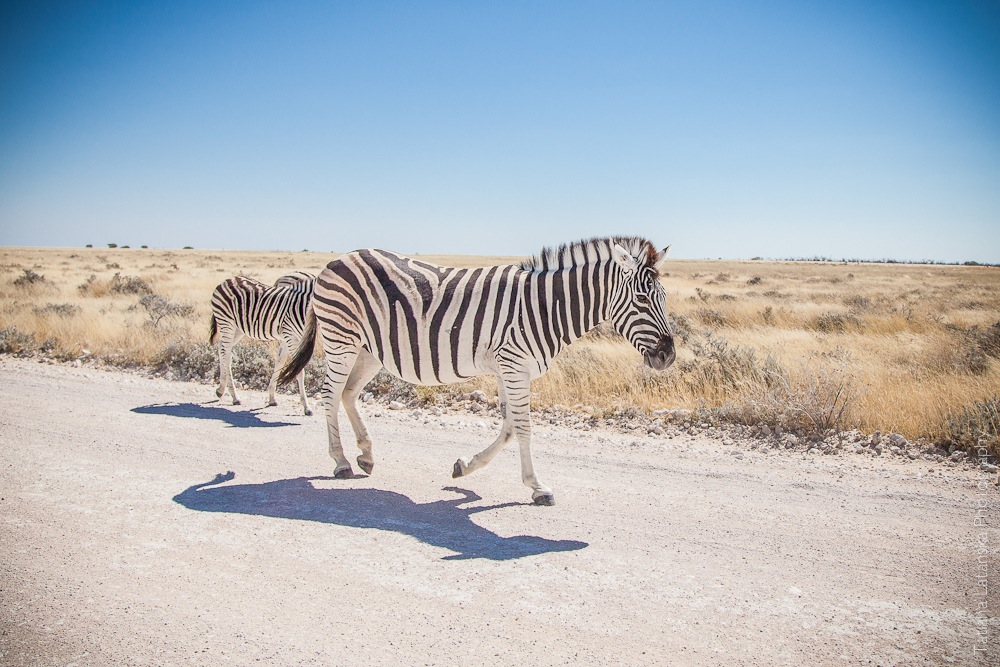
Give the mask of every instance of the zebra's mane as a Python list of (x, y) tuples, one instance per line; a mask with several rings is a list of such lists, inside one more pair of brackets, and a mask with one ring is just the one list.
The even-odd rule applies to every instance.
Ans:
[[(520, 263), (521, 269), (537, 272), (579, 266), (593, 260), (595, 253), (598, 258), (606, 259), (611, 257), (611, 248), (616, 244), (621, 246), (640, 262), (640, 267), (654, 267), (659, 257), (659, 253), (650, 241), (641, 237), (616, 237), (594, 238), (561, 245), (557, 248), (545, 248), (538, 254)], [(576, 251), (583, 250), (581, 254)]]

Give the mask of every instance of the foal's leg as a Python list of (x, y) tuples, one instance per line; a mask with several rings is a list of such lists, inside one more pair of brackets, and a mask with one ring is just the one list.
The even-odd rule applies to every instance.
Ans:
[(283, 339), (279, 344), (278, 354), (268, 386), (268, 406), (277, 406), (275, 395), (277, 378), (281, 370), (288, 355), (288, 349)]
[[(279, 351), (274, 370), (269, 386), (269, 392), (270, 396), (269, 405), (276, 405), (275, 397), (275, 393), (277, 378), (284, 366), (286, 361), (296, 350), (300, 340), (284, 331), (280, 336), (279, 341)], [(305, 416), (309, 416), (313, 414), (311, 409), (309, 408), (304, 384), (304, 368), (296, 377), (301, 402)]]
[(329, 453), (336, 463), (334, 478), (349, 478), (354, 475), (352, 468), (345, 456), (341, 442), (339, 426), (339, 412), (342, 394), (354, 367), (360, 348), (339, 346), (332, 349), (325, 349), (327, 370), (321, 394), (321, 398), (326, 410), (329, 446)]
[(469, 459), (465, 457), (459, 458), (454, 465), (452, 476), (456, 478), (467, 475), (485, 466), (500, 452), (513, 436), (513, 422), (510, 417), (510, 413), (507, 407), (507, 401), (502, 378), (498, 378), (498, 397), (501, 414), (503, 420), (500, 432), (495, 440), (485, 449)]
[(301, 402), (304, 410), (304, 415), (309, 416), (313, 414), (312, 410), (309, 408), (304, 383), (304, 370), (297, 375), (297, 380)]
[(233, 329), (231, 336), (231, 342), (226, 350), (226, 354), (225, 365), (228, 389), (233, 400), (233, 405), (239, 405), (241, 404), (236, 394), (235, 388), (235, 384), (231, 368), (231, 361), (233, 349), (235, 346), (244, 336), (243, 332), (237, 329)]
[(231, 372), (229, 365), (230, 358), (229, 355), (229, 349), (231, 345), (228, 340), (229, 336), (229, 332), (223, 331), (219, 333), (218, 342), (219, 374), (219, 385), (216, 390), (217, 397), (221, 399), (225, 392), (228, 381), (227, 372)]
[(375, 377), (382, 366), (380, 362), (370, 353), (362, 348), (343, 392), (343, 404), (357, 439), (358, 446), (362, 453), (357, 458), (358, 465), (369, 475), (373, 470), (372, 441), (365, 425), (357, 409), (357, 397), (367, 384)]
[(218, 346), (218, 351), (220, 363), (219, 380), (219, 385), (216, 391), (217, 396), (221, 399), (228, 387), (234, 405), (240, 404), (235, 392), (234, 384), (232, 378), (231, 361), (233, 348), (238, 340), (242, 337), (242, 333), (233, 328), (226, 328), (219, 331)]

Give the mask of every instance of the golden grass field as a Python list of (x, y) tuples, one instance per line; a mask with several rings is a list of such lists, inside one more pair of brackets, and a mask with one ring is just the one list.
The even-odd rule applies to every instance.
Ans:
[[(586, 405), (603, 414), (675, 408), (696, 409), (706, 418), (753, 424), (761, 422), (796, 430), (850, 429), (891, 432), (935, 442), (954, 442), (962, 428), (973, 428), (964, 438), (987, 438), (995, 448), (1000, 366), (1000, 267), (813, 262), (674, 260), (664, 278), (679, 345), (677, 362), (664, 374), (643, 369), (639, 354), (615, 335), (599, 331), (565, 349), (550, 372), (533, 385), (534, 405)], [(161, 369), (183, 366), (185, 355), (197, 355), (206, 381), (212, 376), (204, 367), (214, 362), (207, 344), (211, 291), (222, 279), (240, 273), (269, 283), (290, 270), (319, 271), (334, 255), (329, 253), (131, 249), (6, 248), (0, 250), (0, 351), (70, 360), (89, 358), (116, 365)], [(522, 258), (423, 255), (420, 259), (456, 267), (516, 262)], [(493, 380), (481, 379), (466, 385), (493, 391)], [(163, 299), (139, 303), (147, 290)], [(448, 390), (430, 390), (419, 392), (424, 399)]]

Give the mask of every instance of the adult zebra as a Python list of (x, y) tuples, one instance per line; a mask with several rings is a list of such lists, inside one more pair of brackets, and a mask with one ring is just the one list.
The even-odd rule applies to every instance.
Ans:
[(548, 250), (521, 264), (470, 269), (443, 268), (381, 250), (358, 250), (331, 261), (318, 277), (314, 300), (300, 347), (278, 380), (285, 383), (300, 372), (311, 356), (318, 327), (328, 368), (321, 394), (326, 410), (330, 454), (336, 463), (335, 477), (348, 477), (354, 474), (341, 446), (338, 417), (341, 397), (361, 450), (357, 463), (366, 473), (373, 469), (372, 442), (355, 405), (358, 394), (382, 366), (405, 381), (425, 385), (454, 383), (482, 374), (496, 374), (503, 425), (495, 441), (471, 459), (461, 458), (454, 464), (453, 477), (462, 477), (486, 465), (514, 435), (519, 441), (522, 477), (536, 504), (554, 504), (554, 493), (536, 477), (530, 453), (529, 382), (547, 370), (558, 351), (603, 321), (610, 321), (641, 354), (648, 366), (661, 371), (673, 363), (675, 351), (666, 311), (666, 293), (658, 278), (669, 247), (661, 253), (643, 237), (616, 237), (583, 241)]
[[(220, 369), (217, 396), (222, 397), (228, 387), (234, 405), (241, 404), (236, 394), (231, 368), (232, 348), (245, 336), (256, 340), (279, 340), (279, 352), (268, 387), (269, 396), (268, 405), (276, 405), (275, 392), (278, 374), (287, 356), (294, 351), (302, 337), (315, 285), (316, 275), (297, 271), (280, 277), (272, 287), (250, 278), (238, 276), (225, 280), (215, 288), (212, 297), (211, 343), (219, 342)], [(304, 387), (304, 370), (297, 375), (299, 391), (304, 413), (311, 416)]]

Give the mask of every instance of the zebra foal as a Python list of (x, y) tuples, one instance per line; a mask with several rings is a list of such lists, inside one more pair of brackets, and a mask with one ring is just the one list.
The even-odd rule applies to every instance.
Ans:
[[(238, 276), (227, 279), (216, 287), (212, 296), (212, 315), (210, 331), (210, 343), (219, 342), (218, 352), (220, 361), (219, 386), (215, 393), (221, 399), (228, 387), (234, 405), (241, 404), (236, 394), (231, 367), (232, 349), (244, 336), (258, 340), (279, 341), (279, 352), (268, 387), (268, 405), (276, 405), (275, 392), (277, 378), (287, 356), (294, 351), (302, 338), (317, 276), (299, 271), (280, 277), (272, 287), (250, 278)], [(305, 415), (311, 415), (304, 387), (304, 370), (297, 375), (300, 397)]]
[(545, 373), (560, 350), (600, 323), (608, 320), (643, 356), (646, 365), (661, 371), (672, 363), (676, 354), (666, 311), (666, 293), (658, 277), (668, 249), (659, 253), (649, 241), (635, 236), (587, 240), (548, 250), (521, 264), (470, 269), (443, 268), (380, 249), (357, 250), (330, 262), (317, 278), (315, 294), (301, 344), (278, 381), (287, 382), (304, 368), (311, 356), (318, 329), (328, 368), (320, 397), (326, 408), (330, 456), (335, 460), (335, 477), (348, 477), (354, 474), (341, 446), (338, 415), (342, 400), (361, 452), (356, 462), (366, 472), (373, 470), (372, 441), (355, 405), (358, 394), (382, 367), (405, 381), (425, 385), (449, 384), (487, 373), (497, 376), (502, 426), (494, 442), (470, 459), (461, 457), (453, 467), (454, 478), (469, 474), (488, 464), (511, 438), (519, 442), (522, 478), (537, 504), (554, 504), (554, 493), (536, 477), (530, 452), (529, 381)]

